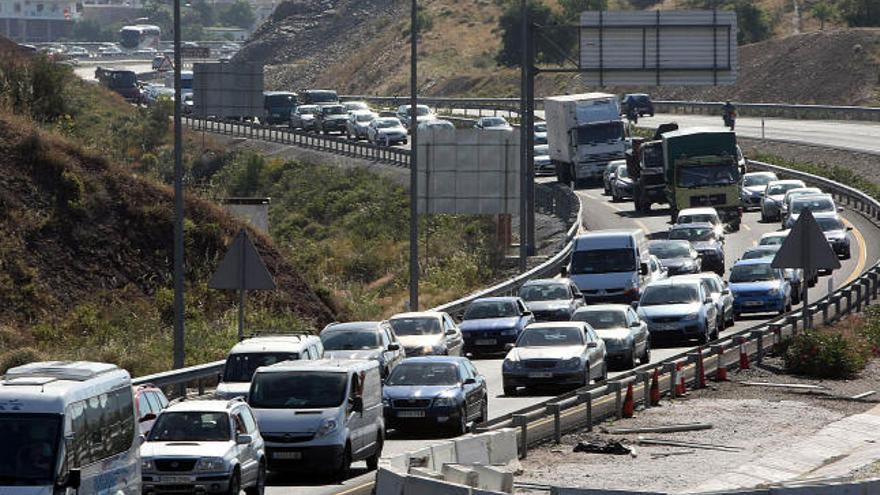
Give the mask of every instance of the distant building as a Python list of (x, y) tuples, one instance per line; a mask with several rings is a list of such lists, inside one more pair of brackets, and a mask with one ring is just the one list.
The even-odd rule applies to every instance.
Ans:
[(82, 10), (82, 4), (71, 0), (0, 0), (0, 34), (12, 40), (20, 43), (53, 41), (68, 34), (74, 22), (80, 18)]
[(247, 40), (251, 31), (243, 28), (229, 27), (205, 27), (203, 31), (207, 39), (211, 39), (241, 42)]

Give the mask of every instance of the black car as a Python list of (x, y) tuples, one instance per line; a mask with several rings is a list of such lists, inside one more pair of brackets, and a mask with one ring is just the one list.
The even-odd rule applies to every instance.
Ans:
[(348, 119), (348, 113), (343, 105), (324, 105), (320, 107), (320, 112), (316, 114), (315, 125), (316, 131), (323, 134), (327, 134), (331, 132), (345, 133), (347, 130), (346, 124)]
[(649, 115), (649, 116), (653, 117), (655, 113), (653, 102), (648, 94), (626, 94), (621, 101), (621, 112), (623, 115), (627, 115), (630, 108), (634, 108), (638, 113), (639, 116)]
[(724, 245), (718, 234), (718, 228), (712, 224), (707, 222), (687, 223), (674, 225), (670, 230), (668, 236), (669, 240), (687, 240), (698, 253), (702, 261), (702, 269), (714, 271), (723, 277), (725, 270), (725, 264)]
[(661, 265), (666, 268), (669, 276), (698, 273), (702, 272), (702, 262), (700, 256), (687, 240), (658, 240), (649, 242), (649, 252), (660, 260)]
[(569, 279), (563, 278), (555, 279), (539, 279), (527, 281), (521, 288), (519, 295), (526, 303), (527, 308), (531, 311), (537, 321), (569, 321), (576, 310), (585, 305), (585, 299), (575, 283)]

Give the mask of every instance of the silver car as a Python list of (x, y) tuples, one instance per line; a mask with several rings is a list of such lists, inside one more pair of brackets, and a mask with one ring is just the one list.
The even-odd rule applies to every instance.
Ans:
[(369, 142), (375, 145), (384, 145), (388, 146), (396, 144), (406, 144), (408, 141), (408, 133), (397, 117), (382, 117), (374, 119), (371, 123), (367, 131), (367, 138)]
[(499, 131), (512, 131), (513, 127), (503, 117), (497, 116), (491, 117), (482, 117), (478, 119), (474, 126), (477, 129)]
[(334, 323), (326, 326), (319, 335), (324, 347), (324, 357), (334, 359), (374, 360), (379, 362), (379, 370), (383, 379), (388, 376), (395, 366), (404, 359), (405, 353), (401, 344), (390, 325), (387, 321), (360, 321), (362, 322)]
[(537, 321), (569, 321), (576, 310), (586, 304), (584, 296), (572, 280), (565, 278), (556, 278), (554, 279), (539, 279), (527, 281), (520, 289), (519, 295), (526, 303), (528, 310), (532, 312)]
[(291, 112), (289, 126), (291, 129), (314, 130), (315, 128), (315, 118), (320, 109), (318, 105), (301, 105), (296, 107), (295, 111)]
[(579, 387), (588, 385), (593, 381), (599, 382), (607, 380), (606, 345), (591, 326), (583, 322), (530, 323), (522, 332), (515, 343), (509, 345), (510, 349), (502, 364), (503, 391), (508, 396), (516, 394), (518, 387), (560, 386)]
[(631, 306), (619, 304), (606, 304), (602, 305), (593, 305), (581, 308), (573, 315), (572, 320), (587, 322), (604, 342), (607, 350), (607, 360), (610, 365), (616, 365), (624, 369), (632, 369), (636, 367), (637, 363), (646, 364), (650, 362), (650, 342), (647, 324), (641, 320)]
[(709, 272), (703, 272), (699, 274), (682, 276), (679, 278), (689, 278), (698, 279), (704, 282), (708, 288), (716, 307), (717, 313), (717, 326), (719, 330), (732, 326), (735, 322), (734, 311), (734, 299), (727, 283), (719, 275)]
[(349, 113), (349, 116), (346, 122), (346, 133), (348, 138), (358, 140), (367, 138), (367, 130), (369, 129), (370, 123), (378, 116), (370, 110), (357, 110)]
[(392, 316), (389, 320), (390, 325), (404, 349), (406, 357), (412, 357), (428, 355), (438, 355), (461, 356), (463, 348), (463, 337), (460, 330), (451, 317), (446, 312), (426, 311), (424, 312), (415, 312), (403, 313)]
[(638, 306), (638, 316), (647, 322), (652, 342), (664, 339), (685, 339), (696, 338), (701, 344), (718, 337), (718, 333), (716, 304), (705, 283), (685, 277), (671, 277), (664, 280), (652, 283), (646, 287), (641, 296)]
[[(437, 117), (433, 109), (426, 105), (416, 105), (417, 123), (420, 123), (424, 121), (429, 121), (436, 120)], [(408, 128), (410, 127), (411, 105), (407, 104), (399, 106), (395, 114), (398, 119)]]
[(256, 418), (248, 405), (239, 398), (230, 400), (189, 400), (173, 403), (160, 413), (149, 435), (141, 447), (143, 493), (160, 493), (174, 491), (186, 491), (196, 493), (211, 493), (238, 494), (242, 488), (249, 495), (262, 495), (265, 489), (267, 466), (263, 439), (257, 426)]
[(787, 191), (792, 189), (805, 187), (804, 181), (799, 180), (779, 180), (768, 183), (766, 187), (760, 202), (761, 222), (780, 220), (782, 202)]

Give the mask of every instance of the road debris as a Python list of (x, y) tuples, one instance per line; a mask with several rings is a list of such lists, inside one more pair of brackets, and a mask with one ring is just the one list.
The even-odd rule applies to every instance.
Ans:
[(875, 392), (877, 391), (872, 390), (870, 391), (869, 391), (851, 396), (850, 399), (855, 400), (859, 400), (864, 399), (877, 393)]
[(609, 440), (607, 441), (584, 441), (577, 443), (573, 449), (573, 452), (602, 454), (621, 455), (632, 455), (632, 449), (615, 440)]
[(728, 452), (738, 452), (743, 450), (739, 447), (716, 444), (712, 444), (692, 442), (679, 441), (655, 438), (646, 438), (639, 435), (638, 440), (638, 445), (657, 445), (699, 449), (712, 450), (716, 450)]
[(674, 451), (666, 452), (652, 453), (651, 456), (652, 459), (656, 459), (661, 458), (673, 456), (693, 454), (697, 451), (691, 450), (684, 450), (682, 451)]
[(817, 385), (805, 384), (783, 383), (763, 382), (743, 381), (738, 383), (745, 386), (752, 386), (776, 388), (796, 389), (803, 390), (828, 390), (827, 387)]
[(705, 430), (713, 428), (713, 425), (709, 423), (690, 423), (686, 424), (682, 424), (662, 425), (645, 427), (631, 428), (614, 428), (600, 427), (601, 432), (609, 434), (624, 434), (647, 433), (668, 433)]

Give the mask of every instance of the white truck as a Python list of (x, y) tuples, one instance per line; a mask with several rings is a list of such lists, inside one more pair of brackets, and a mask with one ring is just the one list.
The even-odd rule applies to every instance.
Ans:
[(558, 181), (567, 184), (574, 182), (575, 187), (581, 186), (587, 181), (601, 178), (603, 170), (610, 161), (624, 159), (626, 146), (625, 139), (625, 126), (620, 114), (619, 103), (615, 95), (604, 93), (589, 93), (583, 94), (547, 97), (544, 104), (550, 158), (555, 167)]

